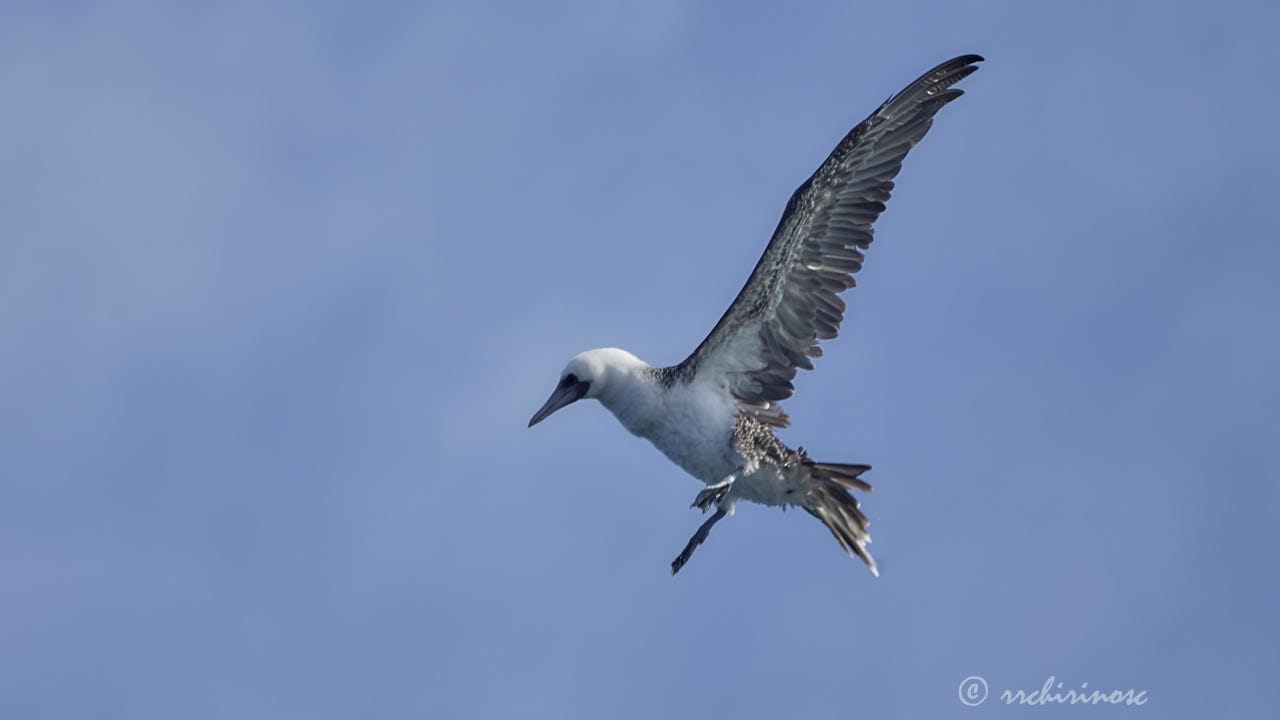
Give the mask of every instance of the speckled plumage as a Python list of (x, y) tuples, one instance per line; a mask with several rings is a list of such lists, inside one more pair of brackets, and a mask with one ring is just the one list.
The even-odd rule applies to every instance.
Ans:
[(851, 130), (814, 174), (793, 193), (772, 238), (743, 288), (709, 335), (669, 376), (681, 379), (693, 378), (706, 365), (729, 376), (729, 388), (741, 408), (769, 425), (786, 427), (790, 419), (776, 404), (793, 395), (796, 369), (813, 369), (812, 359), (822, 356), (819, 340), (835, 338), (847, 307), (837, 294), (856, 285), (853, 275), (860, 270), (874, 235), (873, 223), (884, 210), (906, 154), (931, 128), (933, 116), (945, 105), (964, 94), (951, 86), (976, 70), (980, 56), (965, 55), (939, 65), (882, 104), (871, 116)]

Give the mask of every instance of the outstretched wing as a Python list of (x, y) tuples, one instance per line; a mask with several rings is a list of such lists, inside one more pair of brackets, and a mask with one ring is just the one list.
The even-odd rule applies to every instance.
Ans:
[(853, 274), (860, 270), (866, 250), (874, 237), (872, 225), (885, 208), (904, 157), (926, 134), (937, 111), (963, 93), (951, 86), (976, 70), (980, 55), (964, 55), (941, 64), (886, 101), (870, 117), (850, 131), (821, 166), (793, 193), (769, 244), (742, 290), (707, 338), (681, 365), (669, 369), (672, 378), (689, 381), (705, 372), (723, 376), (739, 407), (763, 422), (783, 428), (790, 421), (776, 403), (791, 396), (797, 368), (812, 369), (811, 358), (821, 357), (820, 340), (835, 338), (847, 307), (837, 294), (855, 285)]

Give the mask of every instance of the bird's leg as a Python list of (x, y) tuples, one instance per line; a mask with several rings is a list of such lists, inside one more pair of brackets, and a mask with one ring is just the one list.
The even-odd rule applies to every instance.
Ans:
[(739, 467), (722, 481), (708, 486), (698, 493), (691, 507), (698, 507), (706, 514), (713, 504), (717, 506), (714, 514), (699, 527), (680, 554), (672, 563), (672, 575), (676, 574), (689, 559), (696, 548), (706, 540), (712, 527), (720, 520), (732, 512), (732, 502), (726, 504), (724, 501), (734, 482), (744, 469)]
[(742, 469), (738, 468), (723, 481), (709, 485), (698, 493), (690, 507), (697, 507), (705, 513), (710, 510), (711, 505), (719, 503), (727, 494)]
[(696, 548), (706, 540), (713, 525), (727, 515), (725, 507), (718, 507), (715, 513), (699, 527), (680, 554), (671, 564), (673, 575), (677, 573), (689, 559)]

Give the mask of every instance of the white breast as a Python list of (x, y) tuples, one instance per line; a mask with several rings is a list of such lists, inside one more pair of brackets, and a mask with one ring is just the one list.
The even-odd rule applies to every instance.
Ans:
[(601, 400), (630, 432), (651, 441), (661, 452), (691, 475), (707, 484), (723, 481), (736, 467), (731, 445), (731, 436), (738, 411), (723, 390), (696, 382), (690, 384), (678, 383), (669, 388), (647, 383), (630, 389), (619, 397)]

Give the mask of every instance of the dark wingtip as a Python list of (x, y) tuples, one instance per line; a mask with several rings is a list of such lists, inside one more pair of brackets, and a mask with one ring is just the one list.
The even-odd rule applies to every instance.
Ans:
[(946, 68), (957, 68), (985, 61), (983, 56), (975, 54), (965, 54), (953, 58), (940, 64), (934, 71)]
[(922, 79), (926, 78), (933, 79), (935, 83), (942, 83), (945, 88), (949, 88), (978, 70), (976, 63), (985, 61), (983, 57), (975, 54), (970, 54), (957, 57), (942, 63), (925, 75)]

